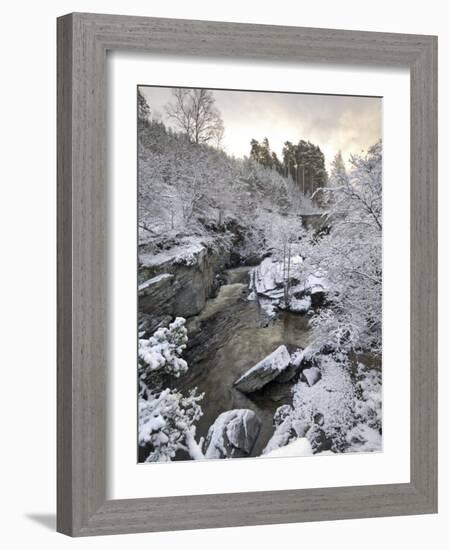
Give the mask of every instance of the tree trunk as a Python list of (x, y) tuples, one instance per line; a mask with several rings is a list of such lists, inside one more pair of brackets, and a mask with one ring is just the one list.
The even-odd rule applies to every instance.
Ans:
[(289, 305), (289, 284), (290, 276), (291, 256), (291, 243), (288, 244), (288, 245), (287, 276), (285, 290), (285, 304), (287, 308)]

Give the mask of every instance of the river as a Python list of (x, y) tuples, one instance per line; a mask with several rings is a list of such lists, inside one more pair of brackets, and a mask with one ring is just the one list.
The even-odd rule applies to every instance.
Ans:
[(219, 289), (217, 296), (208, 300), (205, 307), (199, 314), (188, 319), (187, 324), (189, 343), (184, 356), (189, 365), (189, 371), (177, 381), (176, 386), (183, 392), (194, 387), (205, 394), (202, 404), (203, 415), (197, 425), (197, 439), (202, 436), (206, 438), (208, 430), (220, 413), (237, 408), (251, 409), (258, 415), (262, 423), (261, 430), (251, 456), (259, 456), (273, 433), (273, 414), (281, 404), (291, 403), (291, 384), (270, 383), (260, 392), (246, 395), (235, 389), (232, 384), (238, 377), (282, 344), (292, 349), (307, 346), (309, 336), (308, 319), (307, 315), (300, 315), (282, 311), (276, 319), (270, 319), (263, 309), (254, 301), (248, 301), (248, 287), (250, 266), (230, 269), (225, 272), (225, 283)]

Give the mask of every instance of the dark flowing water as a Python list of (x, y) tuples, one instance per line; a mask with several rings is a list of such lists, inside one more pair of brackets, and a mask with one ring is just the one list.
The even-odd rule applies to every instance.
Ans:
[(197, 437), (206, 437), (208, 429), (222, 412), (237, 408), (245, 408), (253, 410), (259, 417), (262, 422), (261, 430), (251, 456), (259, 456), (273, 432), (273, 414), (280, 405), (291, 402), (291, 384), (271, 383), (259, 392), (246, 395), (235, 389), (232, 384), (242, 374), (282, 344), (290, 348), (307, 346), (309, 333), (307, 317), (283, 311), (276, 320), (270, 319), (260, 306), (255, 301), (248, 301), (248, 281), (250, 267), (239, 267), (227, 271), (226, 277), (227, 283), (221, 287), (217, 296), (209, 300), (201, 313), (189, 319), (187, 323), (189, 342), (185, 357), (189, 365), (189, 370), (177, 383), (178, 389), (187, 390), (196, 386), (200, 392), (206, 393), (202, 403), (204, 414), (197, 426)]

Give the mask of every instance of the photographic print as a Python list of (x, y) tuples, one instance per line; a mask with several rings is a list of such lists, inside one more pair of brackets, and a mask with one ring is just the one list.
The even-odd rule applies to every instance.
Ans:
[(382, 451), (382, 98), (374, 97), (141, 86), (137, 90), (138, 194), (138, 358), (137, 363), (138, 461), (142, 463), (256, 457), (265, 458)]

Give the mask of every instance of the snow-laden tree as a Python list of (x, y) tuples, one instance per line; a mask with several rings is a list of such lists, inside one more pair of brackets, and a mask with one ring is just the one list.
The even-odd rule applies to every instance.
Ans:
[(141, 379), (145, 378), (152, 372), (162, 369), (168, 374), (178, 377), (188, 369), (187, 362), (181, 356), (186, 347), (188, 339), (185, 324), (185, 319), (181, 317), (177, 317), (168, 327), (160, 327), (148, 340), (142, 339), (139, 340), (139, 351), (138, 349), (140, 375)]
[(148, 339), (140, 339), (138, 352), (139, 360), (138, 374), (139, 378), (139, 446), (150, 449), (145, 461), (168, 461), (174, 458), (179, 449), (185, 451), (194, 459), (203, 458), (202, 449), (202, 441), (197, 442), (195, 438), (196, 429), (195, 424), (203, 414), (199, 402), (203, 399), (203, 394), (197, 395), (196, 387), (186, 396), (176, 390), (165, 387), (164, 376), (178, 377), (188, 369), (187, 363), (181, 356), (185, 349), (188, 338), (184, 318), (178, 317), (167, 327), (161, 327)]
[(187, 397), (176, 391), (168, 388), (157, 394), (151, 394), (146, 398), (140, 396), (138, 404), (139, 422), (139, 446), (145, 446), (150, 444), (152, 450), (146, 459), (147, 462), (171, 461), (179, 450), (184, 450), (194, 459), (204, 458), (201, 448), (202, 442), (197, 443), (195, 439), (196, 423), (202, 415), (202, 410), (199, 404), (203, 396), (197, 395), (195, 389), (190, 391)]
[(143, 129), (139, 138), (139, 199), (138, 203), (141, 234), (144, 241), (158, 236), (179, 233), (201, 235), (206, 233), (205, 226), (216, 223), (220, 225), (226, 216), (232, 214), (238, 206), (241, 193), (238, 182), (241, 167), (239, 163), (222, 152), (205, 145), (192, 144), (184, 134), (171, 134), (162, 124), (151, 122), (149, 126)]
[(290, 176), (285, 177), (274, 168), (265, 167), (252, 159), (239, 160), (228, 156), (222, 151), (204, 144), (193, 144), (185, 134), (174, 134), (162, 124), (152, 120), (147, 125), (141, 125), (139, 135), (138, 188), (138, 208), (139, 242), (155, 251), (160, 244), (183, 236), (208, 237), (217, 238), (217, 234), (233, 246), (234, 250), (243, 259), (269, 251), (268, 217), (291, 216), (298, 218), (301, 212), (316, 211), (316, 208)]
[(346, 176), (341, 170), (333, 172), (329, 187), (324, 191), (328, 200), (330, 231), (309, 248), (307, 262), (313, 271), (318, 268), (324, 272), (329, 281), (330, 289), (328, 299), (331, 307), (319, 312), (311, 321), (317, 351), (326, 346), (339, 351), (363, 349), (379, 355), (381, 348), (382, 257), (381, 241), (382, 235), (382, 143), (379, 142), (368, 150), (367, 154), (351, 156), (350, 168)]
[(151, 111), (147, 101), (144, 96), (140, 89), (138, 87), (137, 92), (137, 114), (139, 123), (144, 123), (148, 122), (151, 114)]
[(173, 101), (166, 106), (166, 111), (168, 116), (177, 126), (180, 130), (186, 133), (192, 143), (198, 144), (203, 143), (213, 144), (218, 146), (223, 137), (224, 127), (221, 115), (215, 104), (215, 99), (212, 91), (205, 89), (195, 89), (175, 88), (173, 91)]

